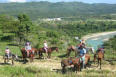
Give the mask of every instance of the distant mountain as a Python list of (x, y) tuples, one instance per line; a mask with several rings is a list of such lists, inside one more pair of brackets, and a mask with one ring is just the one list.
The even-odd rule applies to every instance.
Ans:
[(23, 13), (27, 14), (33, 19), (41, 18), (56, 17), (69, 17), (73, 16), (86, 15), (92, 15), (107, 14), (111, 14), (116, 13), (116, 4), (90, 4), (78, 2), (59, 2), (55, 3), (45, 2), (31, 2), (27, 3), (0, 3), (0, 14), (7, 14), (15, 16), (21, 13)]

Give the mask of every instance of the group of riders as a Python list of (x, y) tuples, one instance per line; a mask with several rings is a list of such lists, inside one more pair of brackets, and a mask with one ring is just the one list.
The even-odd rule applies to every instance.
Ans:
[[(80, 42), (76, 47), (78, 51), (79, 49), (79, 54), (75, 57), (80, 57), (80, 59), (83, 63), (83, 67), (84, 69), (85, 59), (85, 53), (86, 55), (88, 51), (87, 48), (86, 44), (84, 39), (80, 40)], [(104, 47), (99, 47), (96, 52), (96, 55), (99, 51), (103, 51), (101, 52), (104, 53)], [(73, 46), (72, 45), (72, 47), (73, 47)], [(94, 52), (94, 54), (95, 54), (95, 53)], [(103, 57), (104, 57), (104, 56), (103, 55)]]
[[(85, 40), (81, 40), (79, 44), (76, 46), (79, 51), (79, 55), (76, 55), (83, 58), (81, 58), (84, 62), (85, 60), (85, 54), (87, 53), (87, 49), (86, 45)], [(27, 53), (27, 57), (29, 57), (29, 53), (33, 51), (32, 50), (31, 43), (30, 42), (26, 42), (25, 45), (25, 50)], [(48, 51), (48, 45), (46, 39), (43, 44), (43, 47), (47, 55)], [(9, 48), (7, 47), (6, 46), (5, 55), (6, 56), (9, 58), (11, 54), (11, 52)], [(104, 53), (104, 48), (98, 48), (97, 52), (96, 53), (100, 51), (103, 51)]]
[[(33, 52), (32, 51), (31, 43), (30, 42), (26, 42), (25, 45), (25, 50), (27, 53), (27, 57), (29, 57), (29, 53)], [(11, 50), (7, 47), (6, 46), (5, 53), (5, 57), (6, 55), (8, 59), (11, 55)], [(48, 45), (46, 39), (43, 44), (43, 47), (47, 55), (48, 51)]]

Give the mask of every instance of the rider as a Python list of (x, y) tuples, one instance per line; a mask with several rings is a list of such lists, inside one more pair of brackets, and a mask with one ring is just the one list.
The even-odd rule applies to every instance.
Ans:
[(99, 51), (103, 51), (101, 52), (104, 53), (104, 49), (105, 48), (101, 47), (97, 49), (97, 54)]
[(83, 63), (83, 67), (84, 69), (85, 61), (85, 57), (86, 51), (85, 46), (84, 48), (81, 44), (80, 48), (80, 52), (79, 56), (82, 57), (80, 59)]
[(27, 55), (29, 58), (29, 52), (33, 51), (32, 50), (30, 43), (31, 42), (26, 42), (25, 47), (26, 52), (27, 50)]
[(97, 49), (96, 53), (98, 53), (100, 50), (103, 54), (103, 58), (104, 58), (104, 54), (105, 50), (104, 52), (104, 47), (101, 47)]
[(80, 44), (76, 46), (78, 46), (78, 48), (79, 50), (81, 46), (82, 46), (86, 48), (86, 44), (84, 39), (82, 39), (81, 41), (80, 39)]
[(44, 42), (44, 48), (47, 55), (48, 49), (48, 47), (46, 39)]
[(5, 57), (6, 55), (8, 59), (9, 58), (11, 53), (10, 49), (7, 47), (6, 46), (5, 53)]

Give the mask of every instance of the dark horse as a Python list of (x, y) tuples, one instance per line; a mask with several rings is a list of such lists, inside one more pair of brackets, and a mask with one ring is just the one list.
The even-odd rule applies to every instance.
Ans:
[(104, 57), (104, 53), (102, 51), (98, 51), (95, 55), (94, 53), (94, 64), (97, 58), (98, 62), (98, 67), (100, 64), (100, 70), (101, 68), (101, 64), (102, 60)]
[[(58, 47), (51, 47), (47, 49), (48, 53), (47, 51), (47, 57), (50, 58), (51, 56), (51, 54), (55, 49), (57, 53), (58, 51)], [(39, 48), (38, 52), (39, 54), (39, 58), (42, 58), (44, 52), (45, 54), (46, 52), (44, 48)]]
[[(38, 50), (36, 48), (32, 48), (32, 52), (29, 53), (30, 62), (32, 62), (35, 54), (37, 54)], [(27, 54), (27, 50), (26, 52), (25, 48), (23, 48), (21, 49), (22, 57), (25, 64), (26, 61), (27, 56), (28, 58)]]

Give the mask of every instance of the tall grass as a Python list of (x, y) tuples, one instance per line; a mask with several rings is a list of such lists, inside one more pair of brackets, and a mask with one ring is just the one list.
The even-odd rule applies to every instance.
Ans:
[(79, 77), (77, 76), (82, 77), (109, 77), (109, 76), (111, 77), (115, 77), (116, 76), (116, 72), (112, 72), (108, 70), (85, 70), (81, 72), (76, 73), (72, 72), (67, 72), (66, 74), (62, 74), (61, 71), (62, 70), (56, 71), (50, 71), (49, 69), (33, 67), (29, 66), (27, 67), (23, 67), (19, 66), (21, 67), (17, 66), (2, 66), (4, 67), (0, 67), (0, 77)]

